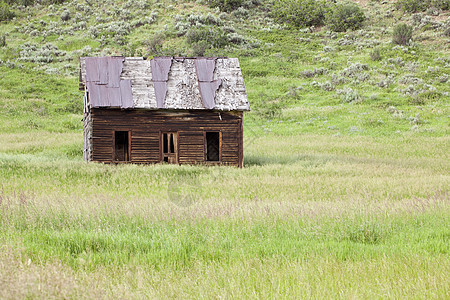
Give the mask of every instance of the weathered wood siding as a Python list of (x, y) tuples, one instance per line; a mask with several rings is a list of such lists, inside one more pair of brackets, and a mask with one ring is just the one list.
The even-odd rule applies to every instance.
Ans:
[(113, 131), (131, 131), (131, 163), (159, 163), (161, 159), (161, 148), (160, 141), (162, 132), (178, 132), (178, 163), (183, 164), (197, 164), (201, 163), (218, 164), (214, 162), (205, 162), (205, 131), (216, 131), (221, 132), (221, 157), (220, 164), (242, 166), (243, 158), (242, 112), (238, 111), (231, 112), (201, 111), (197, 110), (193, 111), (131, 110), (109, 109), (93, 109), (91, 111), (92, 134), (91, 139), (92, 150), (91, 160), (101, 162), (113, 162)]
[(83, 158), (88, 161), (92, 160), (92, 121), (91, 114), (85, 111), (83, 121), (84, 141), (84, 145)]

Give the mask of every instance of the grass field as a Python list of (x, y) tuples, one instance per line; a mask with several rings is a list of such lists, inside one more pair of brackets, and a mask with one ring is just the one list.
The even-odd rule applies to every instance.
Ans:
[(115, 166), (83, 163), (79, 156), (64, 157), (62, 149), (75, 147), (57, 141), (80, 140), (71, 134), (49, 137), (44, 132), (39, 140), (43, 144), (38, 154), (20, 153), (29, 143), (22, 143), (28, 134), (18, 135), (0, 155), (2, 189), (0, 197), (2, 255), (0, 259), (3, 297), (41, 297), (66, 295), (70, 297), (156, 297), (160, 298), (235, 297), (276, 298), (281, 297), (388, 298), (447, 298), (450, 285), (447, 275), (450, 270), (449, 258), (448, 138), (422, 137), (379, 138), (359, 136), (338, 137), (303, 134), (285, 137), (274, 134), (255, 137), (247, 144), (245, 168), (185, 166)]
[[(60, 5), (11, 6), (17, 18), (0, 23), (0, 36), (5, 36), (6, 45), (0, 47), (0, 299), (185, 298), (231, 298), (450, 299), (450, 213), (449, 190), (450, 182), (449, 37), (445, 33), (450, 11), (414, 17), (396, 8), (393, 2), (359, 1), (367, 18), (361, 30), (333, 34), (326, 27), (292, 28), (274, 22), (263, 1), (253, 7), (226, 13), (206, 6), (204, 1), (106, 1), (93, 8), (80, 0), (72, 0)], [(244, 115), (244, 168), (159, 165), (108, 165), (82, 162), (82, 93), (78, 91), (77, 63), (81, 55), (194, 55), (198, 49), (188, 40), (185, 26), (230, 33), (227, 46), (207, 49), (205, 54), (239, 57), (252, 111)], [(393, 26), (402, 21), (414, 26), (414, 42), (404, 47), (391, 44)], [(68, 11), (71, 19), (64, 21), (61, 16)], [(371, 59), (376, 48), (381, 58)]]

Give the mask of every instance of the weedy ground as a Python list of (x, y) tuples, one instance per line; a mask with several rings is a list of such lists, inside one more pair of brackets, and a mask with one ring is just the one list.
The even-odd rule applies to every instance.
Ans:
[[(198, 2), (129, 0), (88, 4), (84, 1), (69, 1), (60, 5), (10, 6), (17, 18), (0, 24), (0, 31), (7, 45), (0, 47), (0, 298), (244, 298), (401, 298), (444, 299), (450, 297), (449, 216), (449, 63), (448, 11), (408, 14), (396, 9), (392, 2), (359, 1), (367, 18), (361, 30), (334, 34), (325, 27), (294, 29), (274, 21), (263, 0), (259, 5), (224, 13)], [(78, 57), (88, 55), (201, 55), (239, 57), (252, 110), (245, 115), (245, 168), (157, 165), (153, 166), (85, 164), (82, 160), (82, 93), (78, 91)], [(391, 44), (393, 26), (402, 21), (414, 26), (413, 41), (404, 47)], [(201, 48), (204, 40), (214, 46)]]

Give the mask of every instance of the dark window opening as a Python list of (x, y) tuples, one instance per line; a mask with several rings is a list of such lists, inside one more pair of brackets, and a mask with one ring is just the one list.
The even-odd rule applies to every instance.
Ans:
[(164, 154), (168, 153), (168, 135), (169, 134), (165, 133), (163, 135), (163, 152)]
[(169, 137), (170, 153), (175, 153), (174, 144), (174, 138), (173, 134), (170, 134)]
[(219, 161), (220, 159), (220, 136), (219, 132), (206, 132), (206, 160), (209, 161)]
[(114, 146), (114, 160), (117, 161), (129, 161), (130, 159), (129, 146), (129, 132), (127, 131), (115, 131), (114, 136), (115, 145)]
[(168, 133), (162, 133), (162, 140), (161, 138), (162, 146), (162, 161), (164, 162), (173, 163), (177, 163), (177, 133), (175, 132), (170, 132)]
[(171, 154), (175, 153), (175, 133), (163, 133), (163, 153), (166, 154)]

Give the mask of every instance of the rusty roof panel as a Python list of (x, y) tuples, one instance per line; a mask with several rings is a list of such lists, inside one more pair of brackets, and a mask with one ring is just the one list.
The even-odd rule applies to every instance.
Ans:
[(122, 102), (121, 101), (121, 93), (120, 88), (109, 88), (106, 86), (100, 86), (100, 91), (106, 94), (107, 97), (103, 98), (106, 102), (104, 106), (109, 107), (121, 107)]
[(99, 106), (101, 97), (100, 96), (99, 86), (94, 82), (87, 82), (86, 86), (89, 94), (88, 93), (88, 98), (91, 106), (93, 107), (97, 107)]
[(86, 77), (86, 82), (99, 82), (99, 72), (98, 68), (97, 61), (98, 58), (92, 57), (88, 57), (85, 59)]
[(120, 83), (121, 104), (122, 109), (123, 108), (133, 108), (134, 106), (132, 93), (132, 89), (131, 80), (121, 80)]
[(199, 87), (203, 102), (205, 108), (208, 109), (213, 109), (215, 106), (215, 101), (214, 101), (216, 94), (216, 92), (219, 88), (223, 80), (219, 79), (211, 82), (199, 82)]
[(99, 80), (98, 84), (104, 85), (108, 84), (108, 58), (106, 57), (100, 57), (102, 58), (98, 58), (98, 59), (96, 62), (99, 74)]
[(215, 59), (199, 58), (195, 60), (196, 72), (198, 77), (198, 81), (201, 82), (212, 82), (213, 80), (213, 74), (215, 69), (216, 61)]
[(113, 107), (130, 108), (134, 106), (133, 101), (131, 84), (131, 80), (122, 80), (120, 78), (122, 71), (124, 59), (123, 57), (101, 57), (97, 58), (85, 58), (86, 74), (86, 86), (89, 93), (89, 102), (91, 107)]
[(167, 93), (167, 82), (153, 82), (155, 92), (157, 107), (160, 108), (164, 108), (165, 100)]
[(120, 78), (122, 71), (124, 59), (123, 57), (108, 57), (107, 63), (108, 69), (107, 68), (108, 81), (107, 83), (108, 87), (120, 88)]
[(169, 78), (169, 74), (172, 63), (172, 57), (158, 57), (160, 58), (155, 58), (150, 61), (151, 70), (152, 74), (152, 78), (156, 100), (157, 108), (165, 108), (165, 100), (167, 93), (167, 82)]
[(152, 78), (153, 82), (157, 82), (168, 81), (169, 76), (169, 72), (172, 64), (172, 58), (170, 57), (158, 57), (151, 60), (151, 64)]

